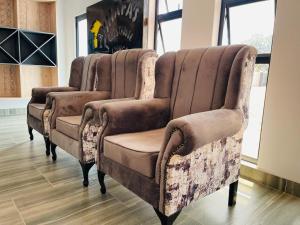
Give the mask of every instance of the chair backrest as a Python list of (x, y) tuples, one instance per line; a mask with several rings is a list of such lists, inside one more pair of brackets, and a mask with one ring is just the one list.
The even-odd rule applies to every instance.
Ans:
[(142, 98), (146, 98), (149, 96), (153, 97), (155, 80), (154, 77), (154, 68), (157, 57), (157, 55), (154, 50), (132, 49), (127, 50), (122, 50), (114, 53), (114, 54), (101, 57), (97, 62), (97, 76), (99, 80), (96, 85), (96, 90), (103, 91), (111, 91), (111, 98), (129, 98), (133, 97), (138, 99)]
[[(170, 98), (170, 119), (172, 119), (194, 113), (218, 109), (223, 107), (232, 109), (238, 107), (239, 99), (249, 95), (241, 94), (246, 90), (247, 92), (250, 88), (252, 78), (251, 73), (244, 74), (247, 65), (252, 71), (256, 55), (256, 50), (252, 47), (244, 45), (234, 45), (230, 46), (215, 47), (185, 50), (181, 50), (177, 52), (168, 53), (160, 57), (156, 64), (156, 84), (154, 97), (163, 98)], [(247, 79), (247, 84), (244, 83)]]
[(84, 65), (85, 57), (77, 57), (79, 58), (75, 58), (72, 62), (70, 71), (69, 84), (70, 87), (74, 87), (80, 89), (81, 87), (82, 77), (83, 69)]
[(100, 91), (111, 91), (111, 76), (112, 64), (111, 60), (112, 56), (107, 54), (97, 60), (96, 67), (96, 75), (95, 90)]
[[(139, 85), (143, 85), (138, 82), (138, 76), (142, 75), (138, 73), (140, 71), (138, 67), (141, 65), (141, 59), (144, 59), (143, 56), (148, 53), (152, 53), (155, 51), (151, 50), (135, 49), (128, 50), (124, 50), (116, 52), (112, 56), (112, 67), (111, 71), (112, 83), (112, 98), (127, 98), (134, 97), (138, 98), (139, 93), (136, 92), (139, 90)], [(153, 87), (154, 90), (154, 84)], [(154, 79), (154, 74), (153, 77)]]
[(105, 55), (100, 53), (98, 54), (91, 54), (86, 57), (85, 57), (82, 75), (81, 85), (80, 90), (83, 91), (91, 91), (95, 90), (96, 76), (96, 68), (97, 60)]

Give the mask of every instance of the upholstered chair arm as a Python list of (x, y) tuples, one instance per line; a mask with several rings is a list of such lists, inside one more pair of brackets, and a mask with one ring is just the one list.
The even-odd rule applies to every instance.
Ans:
[(242, 113), (238, 110), (219, 109), (217, 110), (209, 111), (205, 112), (192, 114), (175, 119), (169, 122), (167, 126), (167, 135), (170, 136), (176, 131), (178, 130), (181, 137), (181, 142), (176, 151), (171, 153), (173, 154), (186, 155), (190, 153), (200, 147), (217, 140), (236, 134), (242, 127), (243, 118)]
[(189, 115), (170, 121), (167, 126), (164, 142), (160, 151), (156, 167), (156, 173), (155, 178), (161, 189), (160, 210), (167, 215), (171, 215), (198, 198), (207, 195), (210, 191), (214, 191), (225, 185), (236, 180), (239, 172), (240, 148), (242, 128), (244, 120), (241, 110), (218, 109), (218, 110), (209, 111)]
[(102, 130), (102, 127), (100, 123), (99, 112), (103, 104), (112, 102), (116, 102), (132, 100), (135, 98), (123, 98), (121, 99), (112, 99), (97, 101), (90, 102), (85, 105), (83, 113), (82, 120), (80, 126), (80, 144), (81, 148), (80, 149), (82, 150), (80, 160), (84, 163), (88, 163), (95, 162), (95, 159), (97, 147), (97, 140), (98, 140)]
[(102, 100), (110, 98), (110, 92), (102, 91), (81, 91), (79, 92), (72, 92), (64, 93), (52, 92), (47, 95), (46, 108), (48, 110), (50, 110), (49, 119), (49, 124), (51, 129), (55, 129), (56, 125), (55, 123), (57, 117), (66, 116), (70, 116), (81, 115), (83, 111), (85, 104), (91, 101)]
[(30, 102), (33, 103), (45, 103), (46, 101), (46, 97), (48, 93), (53, 92), (64, 92), (77, 91), (78, 89), (74, 87), (41, 87), (39, 88), (33, 88), (32, 91), (32, 97)]
[(157, 99), (141, 100), (135, 100), (120, 102), (108, 103), (103, 105), (100, 110), (100, 119), (105, 130), (107, 135), (113, 135), (122, 133), (126, 133), (144, 131), (153, 129), (157, 129), (163, 127), (167, 124), (169, 116), (169, 99)]
[[(98, 122), (100, 121), (99, 114), (99, 112), (102, 106), (106, 103), (123, 101), (134, 100), (134, 98), (124, 98), (120, 99), (111, 99), (95, 101), (92, 101), (85, 104), (83, 112), (83, 120), (86, 121), (94, 120)], [(82, 125), (84, 125), (83, 123)]]

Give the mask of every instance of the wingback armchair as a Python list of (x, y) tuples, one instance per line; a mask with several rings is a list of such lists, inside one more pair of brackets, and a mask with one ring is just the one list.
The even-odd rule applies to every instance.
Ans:
[(49, 128), (46, 121), (49, 113), (46, 108), (46, 98), (49, 93), (54, 92), (64, 92), (85, 91), (93, 89), (94, 77), (93, 70), (96, 59), (102, 54), (94, 54), (87, 57), (79, 57), (73, 60), (71, 67), (69, 82), (69, 87), (50, 87), (32, 88), (32, 96), (27, 106), (27, 117), (28, 131), (30, 136), (30, 140), (33, 140), (33, 135), (32, 131), (35, 130), (44, 136), (45, 143), (46, 147), (46, 154), (50, 156)]
[(248, 101), (256, 55), (256, 49), (245, 45), (232, 45), (234, 46), (204, 48), (167, 53), (160, 57), (156, 64), (155, 77), (156, 81), (154, 99), (106, 103), (99, 108), (100, 121), (103, 128), (99, 138), (97, 158), (98, 175), (102, 193), (106, 192), (103, 175), (107, 174), (152, 205), (163, 224), (172, 224), (182, 209), (189, 204), (214, 192), (225, 186), (230, 185), (229, 205), (234, 206), (237, 189), (239, 174), (243, 133), (247, 125), (248, 111)]
[(111, 55), (106, 55), (98, 59), (96, 65), (96, 74), (98, 81), (95, 87), (95, 91), (75, 93), (74, 92), (62, 93), (50, 93), (47, 97), (47, 105), (46, 107), (49, 111), (48, 123), (50, 128), (50, 135), (52, 158), (56, 161), (56, 146), (58, 146), (79, 160), (83, 173), (84, 180), (83, 182), (84, 186), (89, 186), (88, 173), (90, 169), (94, 164), (95, 153), (99, 127), (99, 116), (98, 109), (104, 102), (121, 101), (131, 99), (152, 98), (154, 91), (154, 66), (158, 55), (152, 50), (132, 49), (119, 51)]

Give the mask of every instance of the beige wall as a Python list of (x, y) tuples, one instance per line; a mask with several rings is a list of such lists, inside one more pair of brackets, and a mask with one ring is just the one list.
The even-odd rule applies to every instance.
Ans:
[(183, 5), (183, 17), (182, 26), (181, 47), (182, 49), (191, 48), (209, 46), (217, 44), (220, 13), (221, 4), (221, 0), (184, 0)]
[(272, 174), (300, 183), (300, 65), (300, 59), (299, 55), (300, 49), (300, 0), (288, 0), (288, 5), (286, 0), (278, 0), (274, 34), (273, 41), (272, 58), (270, 67), (270, 71), (268, 83), (265, 110), (263, 122), (260, 151), (258, 166), (261, 169)]

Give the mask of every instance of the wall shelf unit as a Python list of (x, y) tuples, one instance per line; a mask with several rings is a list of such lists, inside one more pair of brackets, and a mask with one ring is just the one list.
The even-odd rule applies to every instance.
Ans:
[(22, 98), (31, 96), (31, 90), (33, 87), (56, 86), (58, 81), (58, 77), (56, 65), (57, 58), (56, 53), (56, 0), (0, 0), (0, 77), (0, 97), (18, 97)]
[(35, 65), (48, 66), (56, 66), (56, 41), (55, 34), (47, 33), (41, 33), (15, 29), (15, 30), (0, 27), (0, 36), (2, 41), (0, 43), (0, 63), (13, 64)]

